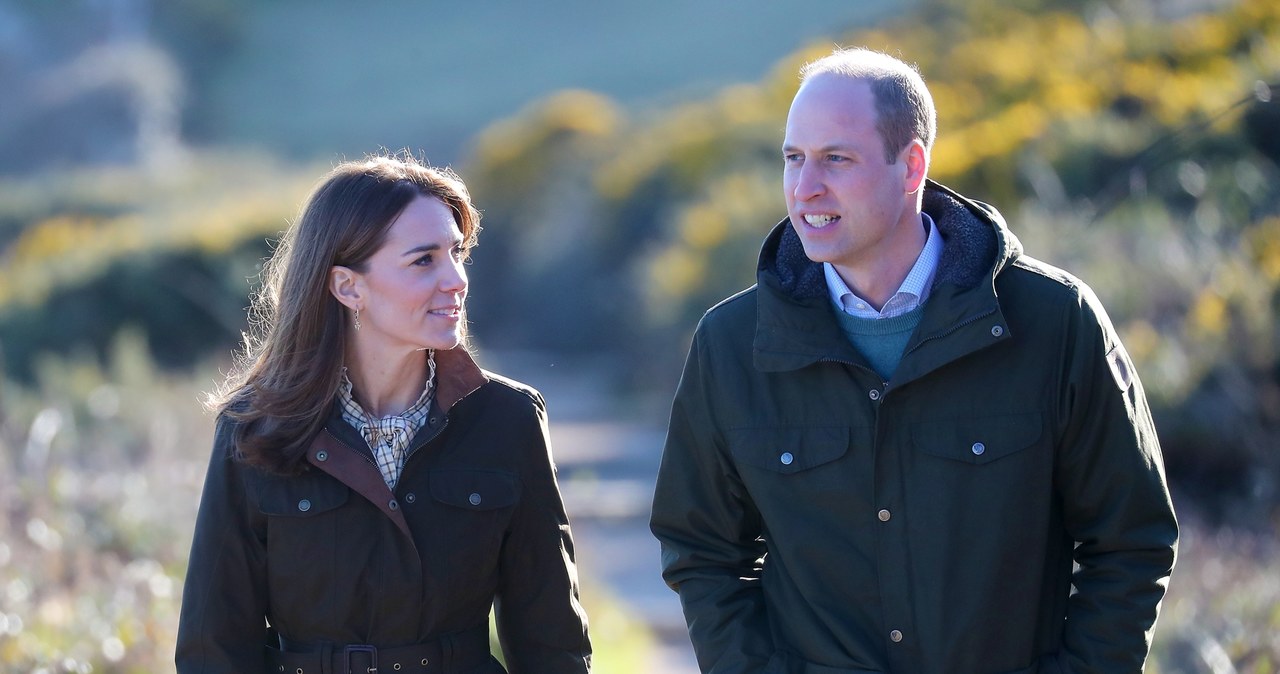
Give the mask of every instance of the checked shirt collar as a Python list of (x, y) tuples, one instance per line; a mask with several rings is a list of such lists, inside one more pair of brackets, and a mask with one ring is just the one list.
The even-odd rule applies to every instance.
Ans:
[(435, 387), (435, 360), (433, 351), (428, 357), (429, 373), (423, 392), (415, 403), (401, 414), (376, 418), (362, 408), (352, 395), (353, 385), (344, 366), (338, 394), (344, 420), (359, 431), (371, 449), (378, 467), (389, 488), (394, 489), (405, 460), (407, 449), (412, 439), (425, 423), (429, 413)]

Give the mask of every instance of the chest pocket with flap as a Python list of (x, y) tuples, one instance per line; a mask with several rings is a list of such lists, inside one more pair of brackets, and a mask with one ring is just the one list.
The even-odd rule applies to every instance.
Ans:
[(733, 458), (739, 463), (785, 475), (797, 473), (829, 463), (845, 455), (849, 448), (849, 429), (845, 427), (772, 427), (734, 429), (728, 435)]
[(485, 511), (511, 507), (517, 502), (519, 495), (519, 482), (515, 474), (495, 471), (449, 469), (432, 471), (429, 480), (431, 495), (440, 503), (472, 511)]
[(271, 476), (259, 483), (259, 508), (263, 514), (279, 517), (312, 518), (341, 507), (349, 500), (350, 488), (328, 475), (314, 470), (299, 476)]
[(912, 429), (913, 444), (918, 451), (933, 456), (954, 461), (976, 465), (986, 465), (1016, 453), (1034, 445), (1040, 440), (1044, 432), (1041, 412), (1025, 413), (968, 418), (917, 424)]

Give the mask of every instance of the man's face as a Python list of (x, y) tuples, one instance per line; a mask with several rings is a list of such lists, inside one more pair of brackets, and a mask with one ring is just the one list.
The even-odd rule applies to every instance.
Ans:
[(876, 128), (877, 116), (873, 94), (867, 82), (825, 72), (810, 78), (801, 88), (792, 103), (785, 131), (783, 184), (790, 221), (801, 240), (807, 256), (816, 262), (832, 262), (847, 280), (872, 273), (904, 255), (916, 255), (921, 224), (915, 208), (914, 191), (922, 178), (911, 180), (905, 158), (912, 148), (910, 144), (892, 164), (886, 162), (883, 141)]

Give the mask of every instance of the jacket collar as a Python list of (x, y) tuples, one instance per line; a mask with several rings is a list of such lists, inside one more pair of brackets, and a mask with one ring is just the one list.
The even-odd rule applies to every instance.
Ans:
[[(1004, 326), (994, 288), (994, 278), (1022, 253), (1022, 246), (993, 207), (966, 198), (930, 179), (926, 184), (922, 207), (934, 220), (944, 240), (944, 249), (921, 323), (905, 349), (908, 353), (990, 315)], [(789, 219), (784, 219), (766, 236), (757, 266), (758, 308), (754, 363), (761, 371), (781, 371), (801, 368), (823, 359), (860, 363), (864, 361), (843, 335), (833, 317), (822, 266), (808, 259)], [(988, 327), (987, 339), (979, 343), (967, 341), (946, 351), (931, 350), (920, 364), (902, 363), (894, 380), (920, 375), (912, 370), (916, 367), (932, 368), (993, 340)], [(1007, 329), (1003, 329), (1001, 338), (1008, 338)]]
[[(307, 453), (307, 460), (310, 465), (334, 477), (368, 500), (394, 522), (401, 531), (411, 538), (410, 531), (394, 495), (388, 487), (375, 463), (358, 448), (364, 446), (363, 438), (343, 420), (340, 410), (335, 406), (335, 412), (330, 417), (326, 425), (312, 442)], [(436, 351), (436, 397), (433, 406), (445, 414), (458, 402), (481, 387), (488, 379), (465, 348), (461, 346), (453, 349)], [(421, 442), (415, 436), (414, 447)], [(419, 434), (427, 432), (425, 427)]]
[(460, 346), (453, 349), (442, 351), (436, 351), (437, 375), (436, 399), (441, 411), (446, 413), (459, 401), (483, 385), (488, 379), (465, 348)]

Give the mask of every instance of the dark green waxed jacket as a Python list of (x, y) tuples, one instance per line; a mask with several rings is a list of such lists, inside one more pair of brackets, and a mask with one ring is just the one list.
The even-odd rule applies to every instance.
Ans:
[(1141, 672), (1175, 556), (1177, 528), (1147, 402), (1130, 360), (1093, 292), (1077, 278), (1026, 256), (996, 211), (930, 182), (923, 203), (944, 237), (945, 249), (923, 316), (890, 382), (884, 382), (840, 332), (820, 266), (808, 260), (789, 222), (779, 224), (764, 242), (756, 285), (709, 310), (697, 329), (675, 399), (650, 524), (662, 547), (663, 578), (678, 592), (703, 672), (966, 674)]
[[(362, 436), (336, 412), (307, 451), (308, 469), (298, 476), (272, 475), (232, 458), (233, 422), (221, 415), (196, 525), (182, 604), (175, 659), (178, 674), (272, 674), (264, 644), (285, 641), (323, 648), (365, 643), (380, 648), (439, 642), (476, 630), (488, 632), (490, 608), (496, 604), (497, 631), (506, 659), (506, 670), (494, 658), (466, 674), (588, 674), (592, 654), (585, 615), (579, 603), (573, 542), (554, 473), (544, 400), (534, 389), (479, 369), (463, 348), (436, 352), (437, 387), (430, 417), (413, 441), (394, 491), (387, 487)], [(381, 671), (422, 671), (412, 662), (403, 667), (383, 657)]]

